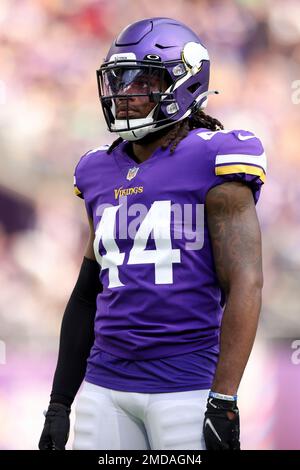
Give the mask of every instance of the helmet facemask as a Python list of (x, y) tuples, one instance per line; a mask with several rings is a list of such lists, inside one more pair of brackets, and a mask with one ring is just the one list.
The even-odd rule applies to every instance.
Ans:
[[(104, 115), (110, 132), (116, 132), (122, 137), (128, 140), (137, 140), (142, 138), (150, 132), (154, 132), (159, 129), (164, 125), (169, 125), (174, 123), (169, 118), (165, 118), (160, 112), (162, 102), (168, 105), (175, 105), (175, 100), (172, 91), (172, 80), (167, 70), (163, 65), (153, 64), (153, 61), (142, 61), (122, 60), (122, 62), (114, 61), (109, 62), (101, 66), (97, 73), (99, 93)], [(134, 102), (134, 98), (139, 98), (139, 103), (144, 104), (144, 110), (148, 108), (149, 111), (146, 116), (139, 117), (143, 108)]]

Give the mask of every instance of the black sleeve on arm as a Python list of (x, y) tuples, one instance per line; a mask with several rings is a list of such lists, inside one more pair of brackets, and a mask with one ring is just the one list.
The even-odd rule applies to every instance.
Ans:
[(100, 268), (98, 262), (84, 257), (81, 267), (78, 279), (66, 307), (63, 318), (61, 327), (58, 360), (53, 382), (50, 403), (60, 403), (70, 407), (83, 380), (85, 374), (87, 359), (94, 340), (94, 321), (96, 310), (96, 300), (98, 293), (102, 291), (102, 286), (99, 279), (99, 274)]

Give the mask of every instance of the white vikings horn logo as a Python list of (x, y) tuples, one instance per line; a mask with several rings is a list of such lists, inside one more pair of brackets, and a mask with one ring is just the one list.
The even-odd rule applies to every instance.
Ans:
[(138, 167), (133, 167), (128, 170), (127, 176), (127, 180), (132, 180), (136, 175), (139, 169)]

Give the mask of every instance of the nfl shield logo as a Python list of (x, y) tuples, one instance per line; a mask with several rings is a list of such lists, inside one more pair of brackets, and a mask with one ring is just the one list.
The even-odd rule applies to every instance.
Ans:
[(138, 167), (133, 167), (128, 170), (127, 176), (127, 180), (132, 180), (136, 175), (139, 169)]

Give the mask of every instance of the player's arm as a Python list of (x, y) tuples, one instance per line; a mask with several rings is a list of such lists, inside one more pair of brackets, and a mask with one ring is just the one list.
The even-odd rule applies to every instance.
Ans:
[[(93, 220), (88, 216), (89, 228), (89, 237), (87, 245), (85, 250), (84, 257), (85, 257), (91, 260), (96, 261), (95, 255), (93, 247), (95, 236), (94, 228), (93, 224)], [(98, 270), (99, 272), (99, 267)]]
[(93, 250), (94, 232), (92, 220), (89, 218), (90, 231), (89, 240), (84, 255), (78, 278), (65, 310), (61, 327), (58, 359), (53, 382), (50, 404), (47, 413), (44, 427), (39, 444), (40, 450), (51, 449), (64, 449), (68, 436), (70, 407), (83, 380), (85, 373), (87, 360), (94, 340), (94, 320), (96, 309), (96, 299), (98, 294), (103, 289), (99, 279), (99, 266), (95, 259)]
[[(208, 193), (206, 201), (207, 217), (217, 275), (221, 286), (226, 296), (226, 303), (221, 326), (220, 349), (220, 355), (211, 391), (230, 396), (235, 396), (251, 351), (255, 337), (261, 305), (261, 294), (263, 282), (261, 252), (261, 236), (252, 191), (248, 186), (238, 182), (229, 182), (212, 188)], [(232, 412), (224, 414), (237, 426), (227, 426), (228, 435), (238, 437), (238, 412), (235, 399), (231, 403), (229, 399), (227, 403), (219, 402), (220, 407), (227, 405)], [(222, 425), (218, 434), (222, 434)]]

